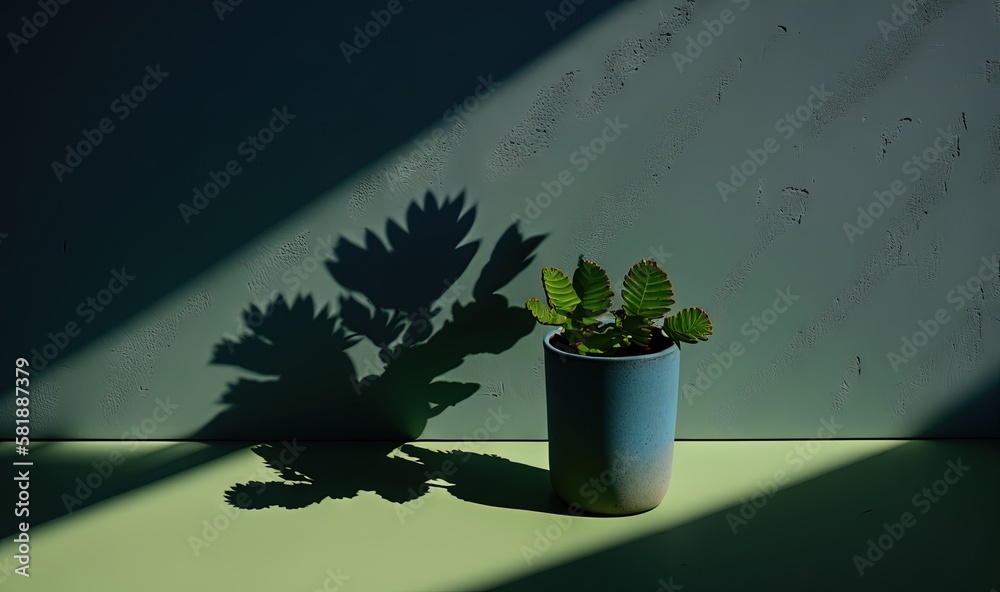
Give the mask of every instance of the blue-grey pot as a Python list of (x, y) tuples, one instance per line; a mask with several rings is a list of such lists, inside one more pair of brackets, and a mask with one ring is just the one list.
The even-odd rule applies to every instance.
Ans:
[(550, 478), (556, 494), (573, 509), (607, 515), (629, 515), (653, 509), (661, 503), (667, 491), (671, 474), (678, 402), (680, 351), (675, 343), (665, 350), (645, 355), (616, 357), (586, 356), (559, 351), (549, 340), (560, 331), (556, 330), (546, 335), (543, 343), (547, 408)]

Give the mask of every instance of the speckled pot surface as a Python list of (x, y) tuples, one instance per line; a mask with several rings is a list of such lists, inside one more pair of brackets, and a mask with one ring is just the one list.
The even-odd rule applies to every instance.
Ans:
[(589, 357), (560, 351), (549, 341), (557, 330), (547, 334), (543, 340), (547, 409), (550, 478), (556, 494), (565, 502), (593, 513), (623, 515), (641, 512), (657, 507), (666, 495), (671, 473), (678, 401), (680, 351), (675, 343), (661, 352), (639, 356), (611, 357)]

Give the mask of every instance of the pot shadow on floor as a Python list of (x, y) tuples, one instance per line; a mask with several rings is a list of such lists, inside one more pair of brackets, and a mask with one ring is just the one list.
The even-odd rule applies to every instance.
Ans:
[[(988, 592), (1000, 584), (1000, 539), (996, 536), (1000, 515), (995, 496), (1000, 483), (997, 441), (952, 440), (948, 441), (913, 441), (779, 489), (772, 496), (758, 495), (751, 504), (748, 496), (691, 516), (682, 523), (639, 535), (609, 548), (576, 554), (544, 567), (508, 574), (499, 582), (483, 582), (479, 589), (526, 592), (554, 590), (697, 590), (754, 592), (943, 590)], [(533, 548), (527, 558), (545, 554), (545, 549)], [(964, 474), (949, 471), (953, 465), (966, 467)], [(672, 496), (669, 491), (662, 505), (670, 507)], [(906, 519), (909, 527), (898, 526)]]
[[(585, 589), (791, 591), (982, 590), (1000, 589), (1000, 539), (996, 535), (1000, 522), (996, 493), (1000, 490), (1000, 447), (996, 438), (1000, 392), (1000, 372), (992, 371), (953, 399), (960, 402), (936, 415), (913, 441), (782, 488), (757, 499), (746, 497), (681, 524), (526, 575), (510, 577), (482, 589), (530, 592), (556, 588)], [(912, 525), (899, 535), (903, 513), (911, 513)], [(753, 493), (765, 492), (759, 480)], [(663, 504), (672, 503), (669, 490)], [(969, 437), (954, 438), (964, 431)]]
[[(361, 491), (373, 491), (388, 501), (402, 503), (426, 494), (437, 468), (450, 461), (460, 468), (460, 482), (451, 487), (453, 495), (479, 503), (544, 511), (558, 511), (545, 470), (478, 453), (436, 452), (409, 446), (403, 456), (399, 448), (420, 437), (431, 418), (477, 394), (481, 384), (437, 379), (473, 355), (502, 353), (533, 332), (536, 323), (524, 306), (513, 306), (497, 292), (530, 265), (544, 236), (524, 237), (516, 224), (511, 224), (500, 237), (473, 287), (458, 282), (481, 245), (479, 241), (465, 242), (476, 216), (475, 206), (464, 212), (465, 194), (440, 202), (428, 192), (422, 205), (415, 201), (406, 208), (405, 228), (390, 219), (386, 225), (386, 242), (367, 229), (362, 246), (340, 238), (326, 267), (335, 281), (347, 291), (334, 306), (301, 295), (289, 304), (281, 295), (261, 308), (252, 304), (242, 315), (251, 332), (235, 341), (226, 339), (215, 346), (212, 363), (237, 367), (261, 376), (239, 378), (220, 399), (227, 407), (191, 437), (208, 442), (239, 433), (255, 435), (254, 451), (278, 476), (277, 481), (235, 484), (225, 495), (230, 504), (244, 508), (299, 508), (327, 499), (353, 498)], [(450, 304), (450, 319), (436, 322)]]
[(253, 451), (278, 474), (278, 479), (269, 482), (253, 481), (235, 485), (224, 494), (230, 505), (245, 509), (281, 508), (298, 509), (329, 499), (348, 499), (356, 497), (361, 491), (371, 491), (387, 501), (399, 504), (415, 502), (435, 489), (447, 489), (452, 496), (464, 501), (493, 507), (567, 515), (567, 506), (556, 497), (550, 484), (548, 470), (516, 462), (496, 455), (467, 451), (440, 451), (398, 442), (315, 442), (305, 444), (293, 460), (285, 445), (267, 443), (254, 447)]

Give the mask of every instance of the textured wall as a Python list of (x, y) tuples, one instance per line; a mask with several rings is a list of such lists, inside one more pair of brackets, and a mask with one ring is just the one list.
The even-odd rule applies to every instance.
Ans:
[[(488, 10), (447, 2), (431, 8), (405, 3), (362, 49), (351, 40), (386, 3), (349, 11), (264, 8), (244, 3), (229, 12), (170, 13), (166, 8), (93, 9), (93, 32), (78, 31), (69, 13), (91, 10), (73, 3), (6, 59), (20, 84), (13, 144), (4, 148), (15, 179), (0, 229), (0, 258), (8, 275), (4, 359), (59, 350), (32, 382), (35, 437), (121, 438), (127, 431), (153, 438), (190, 437), (228, 407), (220, 399), (240, 390), (259, 418), (280, 417), (352, 382), (324, 375), (320, 356), (290, 382), (269, 383), (268, 361), (289, 366), (319, 351), (291, 333), (284, 350), (273, 343), (254, 365), (210, 364), (226, 344), (252, 333), (240, 311), (280, 293), (290, 302), (303, 295), (336, 314), (347, 291), (326, 269), (339, 238), (372, 247), (365, 230), (395, 245), (387, 219), (407, 229), (407, 206), (430, 190), (441, 200), (461, 194), (476, 211), (464, 243), (480, 241), (430, 324), (442, 331), (455, 298), (472, 310), (473, 288), (509, 224), (518, 220), (524, 237), (545, 235), (528, 266), (498, 290), (514, 308), (541, 291), (537, 270), (545, 264), (571, 268), (580, 253), (603, 263), (618, 286), (627, 267), (642, 257), (656, 257), (673, 279), (678, 306), (705, 306), (717, 328), (709, 342), (682, 348), (681, 438), (802, 438), (834, 424), (837, 437), (997, 436), (997, 386), (1000, 349), (1000, 4), (986, 0), (909, 2), (640, 1), (611, 5), (590, 0), (582, 4), (532, 1)], [(545, 438), (540, 327), (507, 345), (485, 344), (437, 379), (457, 384), (426, 395), (457, 403), (427, 415), (424, 438)], [(106, 117), (116, 126), (71, 173), (51, 165)], [(168, 73), (124, 118), (111, 106), (160, 62)], [(346, 349), (358, 379), (383, 369), (371, 340)], [(220, 422), (208, 436), (252, 439), (261, 435), (258, 423)], [(0, 425), (12, 425), (13, 391), (6, 391)], [(489, 334), (503, 329), (485, 314), (478, 330)]]

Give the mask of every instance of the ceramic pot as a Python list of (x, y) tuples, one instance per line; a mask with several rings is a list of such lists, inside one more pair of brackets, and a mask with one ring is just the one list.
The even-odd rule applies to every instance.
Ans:
[(566, 503), (591, 513), (622, 515), (638, 513), (657, 507), (665, 496), (670, 480), (678, 403), (680, 351), (674, 342), (662, 351), (637, 356), (599, 357), (568, 353), (557, 348), (550, 340), (561, 331), (555, 330), (546, 335), (543, 342), (547, 411), (550, 479), (556, 494)]

